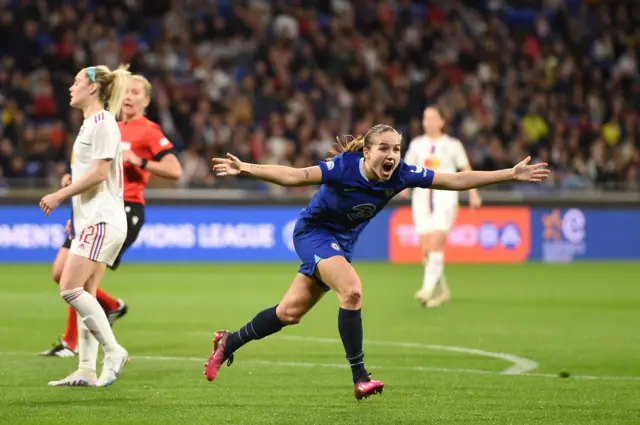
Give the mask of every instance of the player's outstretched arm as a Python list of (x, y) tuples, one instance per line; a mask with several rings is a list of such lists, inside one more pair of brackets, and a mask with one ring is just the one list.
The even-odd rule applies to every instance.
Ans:
[(431, 187), (434, 189), (462, 191), (508, 181), (539, 182), (547, 178), (550, 172), (547, 168), (547, 163), (541, 163), (529, 165), (531, 157), (528, 157), (510, 169), (506, 169), (494, 171), (464, 171), (457, 173), (435, 173)]
[(297, 168), (275, 165), (263, 165), (247, 163), (241, 161), (236, 157), (228, 153), (226, 158), (213, 158), (213, 169), (217, 176), (229, 176), (242, 174), (251, 176), (267, 182), (274, 183), (283, 186), (298, 186), (317, 185), (321, 184), (322, 177), (322, 173), (319, 166), (315, 166), (304, 168)]

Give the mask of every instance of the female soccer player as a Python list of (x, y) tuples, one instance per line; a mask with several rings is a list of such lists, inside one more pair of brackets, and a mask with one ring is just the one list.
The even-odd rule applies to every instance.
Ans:
[[(152, 87), (148, 80), (140, 75), (133, 75), (127, 89), (122, 109), (122, 120), (118, 123), (122, 139), (124, 167), (124, 202), (127, 219), (127, 236), (124, 244), (112, 266), (108, 266), (114, 271), (119, 265), (123, 254), (136, 240), (145, 221), (144, 200), (144, 192), (151, 173), (160, 176), (176, 180), (180, 178), (182, 169), (172, 144), (165, 136), (159, 126), (146, 118), (144, 114), (150, 102)], [(70, 357), (76, 355), (76, 348), (78, 331), (76, 311), (70, 306), (66, 330), (61, 340), (52, 348), (40, 354), (47, 356)], [(96, 295), (111, 324), (126, 314), (128, 307), (122, 300), (113, 298), (98, 287)], [(59, 282), (62, 271), (71, 243), (70, 237), (60, 249), (53, 265), (53, 280)], [(62, 186), (67, 185), (63, 177)]]
[[(444, 249), (448, 235), (454, 224), (458, 209), (458, 191), (437, 191), (430, 188), (417, 188), (412, 191), (412, 212), (414, 225), (425, 261), (425, 268), (422, 289), (416, 293), (416, 298), (426, 307), (436, 307), (450, 299), (450, 291), (446, 282), (444, 272)], [(471, 169), (464, 147), (460, 141), (443, 133), (445, 121), (441, 111), (436, 107), (431, 106), (424, 110), (422, 122), (425, 134), (412, 140), (405, 156), (405, 162), (410, 165), (419, 165), (437, 172), (454, 173), (459, 170), (470, 171)], [(473, 209), (480, 207), (482, 202), (477, 189), (470, 189), (469, 194), (469, 206)]]
[[(123, 201), (124, 180), (120, 133), (115, 118), (121, 109), (131, 74), (125, 69), (120, 68), (114, 71), (103, 65), (89, 67), (79, 71), (70, 90), (70, 106), (82, 110), (84, 121), (74, 143), (71, 160), (72, 184), (42, 198), (39, 205), (47, 216), (64, 201), (72, 198), (72, 232), (74, 236), (59, 284), (62, 298), (75, 309), (82, 323), (79, 338), (79, 369), (60, 381), (52, 381), (48, 385), (83, 386), (107, 386), (115, 382), (128, 358), (128, 352), (117, 342), (104, 311), (94, 295), (107, 266), (113, 264), (126, 238), (127, 224)], [(103, 346), (105, 354), (104, 364), (100, 378), (96, 374), (96, 364), (98, 352), (98, 342)]]
[(338, 328), (352, 372), (355, 396), (358, 400), (383, 391), (384, 383), (370, 379), (364, 363), (361, 311), (362, 303), (362, 283), (350, 263), (357, 238), (368, 223), (395, 195), (406, 188), (417, 187), (451, 190), (463, 190), (510, 180), (538, 182), (547, 177), (546, 164), (528, 165), (529, 157), (510, 169), (488, 172), (470, 171), (453, 174), (437, 173), (419, 166), (409, 166), (400, 159), (401, 135), (393, 128), (386, 125), (375, 125), (365, 135), (347, 143), (342, 139), (332, 152), (332, 158), (316, 166), (300, 169), (283, 166), (250, 164), (242, 162), (229, 153), (226, 158), (213, 158), (213, 168), (218, 176), (245, 174), (269, 182), (285, 186), (321, 185), (320, 189), (302, 212), (294, 230), (294, 246), (302, 261), (297, 276), (279, 304), (262, 311), (236, 332), (221, 330), (215, 333), (213, 350), (205, 366), (205, 375), (210, 382), (214, 380), (224, 362), (232, 363), (235, 351), (251, 340), (263, 338), (279, 331), (285, 326), (299, 323), (305, 314), (320, 300), (327, 290), (334, 289), (339, 299)]

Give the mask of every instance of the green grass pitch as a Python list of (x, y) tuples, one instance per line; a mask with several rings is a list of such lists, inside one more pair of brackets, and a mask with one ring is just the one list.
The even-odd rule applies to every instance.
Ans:
[[(63, 331), (66, 312), (46, 265), (0, 266), (0, 424), (333, 424), (640, 424), (640, 263), (584, 263), (564, 265), (447, 266), (447, 277), (453, 292), (452, 302), (437, 310), (422, 309), (412, 297), (422, 280), (421, 266), (360, 263), (356, 265), (364, 283), (365, 359), (373, 376), (386, 382), (385, 393), (358, 403), (353, 397), (350, 376), (337, 330), (337, 299), (332, 292), (297, 326), (286, 328), (275, 336), (248, 344), (237, 353), (234, 365), (222, 369), (216, 383), (208, 383), (202, 373), (215, 329), (240, 327), (259, 310), (277, 303), (295, 274), (296, 265), (123, 265), (117, 273), (108, 273), (103, 287), (130, 304), (130, 313), (115, 325), (116, 335), (132, 356), (119, 381), (109, 388), (49, 388), (46, 382), (64, 377), (76, 367), (77, 359), (44, 358), (37, 356)], [(571, 373), (568, 379), (557, 377), (562, 370)]]

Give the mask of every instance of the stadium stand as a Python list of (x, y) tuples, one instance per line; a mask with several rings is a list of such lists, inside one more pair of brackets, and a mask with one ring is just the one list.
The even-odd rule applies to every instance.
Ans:
[[(179, 184), (184, 187), (207, 187), (219, 185), (209, 170), (209, 158), (230, 151), (249, 161), (306, 166), (323, 157), (338, 133), (358, 134), (374, 123), (394, 124), (408, 140), (421, 132), (421, 111), (427, 104), (441, 104), (449, 118), (449, 132), (464, 141), (475, 169), (490, 169), (509, 166), (526, 153), (551, 163), (555, 175), (542, 190), (621, 187), (638, 188), (640, 159), (640, 9), (628, 1), (547, 0), (543, 1), (354, 1), (339, 0), (235, 1), (163, 0), (77, 1), (9, 0), (0, 5), (0, 186), (56, 185), (65, 169), (68, 150), (83, 118), (68, 107), (68, 88), (76, 71), (90, 63), (103, 63), (114, 69), (121, 62), (131, 63), (133, 71), (149, 77), (155, 89), (148, 116), (159, 123), (179, 150), (185, 173)], [(231, 179), (223, 183), (250, 187), (253, 182)]]

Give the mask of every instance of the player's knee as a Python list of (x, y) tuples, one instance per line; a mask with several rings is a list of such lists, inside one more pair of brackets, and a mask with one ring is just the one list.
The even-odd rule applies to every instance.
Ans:
[(361, 288), (357, 287), (352, 287), (354, 288), (349, 288), (343, 291), (340, 295), (341, 304), (345, 307), (349, 309), (357, 309), (361, 307), (362, 297), (362, 293)]
[(285, 325), (294, 325), (300, 323), (304, 315), (304, 313), (300, 310), (295, 308), (283, 306), (281, 307), (280, 304), (276, 310), (276, 314), (281, 322)]

